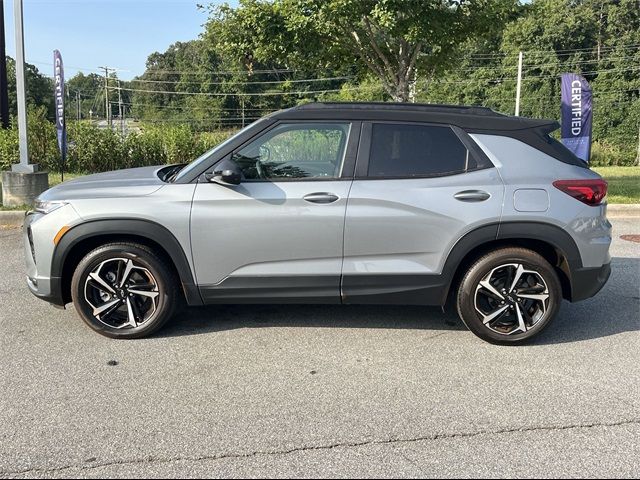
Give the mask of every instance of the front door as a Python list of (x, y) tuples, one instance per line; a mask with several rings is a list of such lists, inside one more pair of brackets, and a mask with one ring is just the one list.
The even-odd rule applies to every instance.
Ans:
[(197, 280), (205, 303), (270, 302), (315, 302), (339, 303), (345, 214), (348, 194), (352, 179), (359, 126), (348, 122), (296, 122), (278, 124), (232, 154), (231, 158), (243, 170), (243, 180), (239, 186), (225, 186), (200, 179), (194, 194), (191, 221), (192, 251)]

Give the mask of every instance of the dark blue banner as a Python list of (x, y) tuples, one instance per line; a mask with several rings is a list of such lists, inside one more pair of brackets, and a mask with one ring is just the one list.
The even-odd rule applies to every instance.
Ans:
[(591, 147), (592, 123), (592, 91), (590, 85), (582, 76), (571, 73), (566, 73), (562, 75), (561, 135), (563, 144), (577, 156), (587, 163), (589, 162)]
[(56, 124), (58, 143), (61, 154), (62, 164), (62, 170), (64, 170), (64, 164), (66, 159), (67, 145), (65, 115), (65, 94), (64, 71), (62, 58), (59, 50), (54, 50), (54, 93), (56, 116)]

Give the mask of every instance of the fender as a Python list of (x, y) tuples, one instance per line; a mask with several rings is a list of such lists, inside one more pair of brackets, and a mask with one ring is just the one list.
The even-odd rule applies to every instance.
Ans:
[(181, 245), (172, 233), (161, 225), (151, 221), (140, 219), (107, 219), (89, 221), (76, 225), (64, 234), (53, 253), (51, 269), (51, 277), (62, 278), (64, 266), (69, 254), (76, 245), (85, 240), (106, 235), (132, 235), (151, 240), (161, 246), (168, 254), (179, 275), (188, 305), (202, 305), (203, 303), (186, 255)]
[(475, 249), (491, 242), (510, 239), (519, 240), (537, 240), (548, 244), (555, 248), (566, 260), (568, 269), (563, 269), (567, 276), (572, 290), (574, 290), (574, 274), (582, 269), (582, 261), (578, 247), (569, 233), (560, 227), (551, 224), (539, 222), (503, 222), (480, 227), (467, 233), (454, 245), (446, 259), (442, 274), (446, 281), (446, 288), (441, 302), (445, 301), (458, 268), (467, 255)]
[(504, 222), (500, 224), (497, 239), (524, 238), (543, 241), (553, 246), (562, 253), (569, 265), (572, 271), (583, 267), (582, 260), (579, 249), (574, 240), (568, 232), (560, 227), (551, 224), (539, 222)]

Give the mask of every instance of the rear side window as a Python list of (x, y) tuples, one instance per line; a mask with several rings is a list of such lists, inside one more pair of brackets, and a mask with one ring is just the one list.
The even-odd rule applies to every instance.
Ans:
[(476, 169), (478, 165), (473, 156), (451, 128), (446, 126), (438, 126), (378, 123), (372, 126), (372, 138), (368, 171), (368, 177), (419, 177), (452, 175)]

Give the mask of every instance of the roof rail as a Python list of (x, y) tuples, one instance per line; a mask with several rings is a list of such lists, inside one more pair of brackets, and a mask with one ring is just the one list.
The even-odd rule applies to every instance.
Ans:
[(498, 116), (503, 117), (507, 115), (496, 112), (489, 107), (477, 106), (471, 106), (440, 104), (410, 103), (384, 102), (315, 102), (305, 104), (295, 107), (296, 109), (305, 110), (335, 109), (393, 110), (424, 111), (465, 114), (469, 114), (489, 116)]

